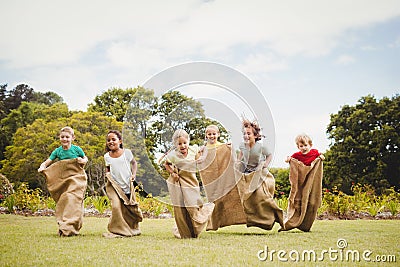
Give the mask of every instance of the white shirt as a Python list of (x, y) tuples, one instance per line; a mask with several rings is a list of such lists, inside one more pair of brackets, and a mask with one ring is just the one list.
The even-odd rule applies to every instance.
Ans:
[(110, 168), (111, 175), (114, 180), (118, 183), (125, 194), (130, 194), (130, 178), (132, 174), (131, 167), (131, 162), (134, 158), (132, 152), (128, 149), (124, 149), (124, 151), (120, 157), (116, 158), (111, 157), (108, 152), (104, 155), (105, 165)]

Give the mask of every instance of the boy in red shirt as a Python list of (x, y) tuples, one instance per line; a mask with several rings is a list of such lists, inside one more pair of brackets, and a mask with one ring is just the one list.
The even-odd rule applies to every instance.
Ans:
[(299, 134), (301, 135), (296, 136), (295, 141), (297, 146), (300, 151), (295, 153), (291, 156), (288, 156), (285, 162), (289, 162), (291, 158), (294, 158), (302, 162), (305, 166), (310, 166), (313, 161), (318, 157), (321, 156), (323, 160), (323, 154), (319, 153), (317, 149), (312, 149), (312, 141), (310, 137), (308, 135), (304, 134)]

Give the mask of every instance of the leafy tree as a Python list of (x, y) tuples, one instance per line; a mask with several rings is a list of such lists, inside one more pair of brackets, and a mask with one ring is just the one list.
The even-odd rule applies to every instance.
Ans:
[(390, 186), (394, 186), (399, 187), (400, 167), (400, 154), (399, 150), (400, 142), (400, 96), (397, 95), (391, 98), (385, 97), (378, 101), (373, 96), (369, 95), (361, 98), (355, 106), (346, 105), (336, 114), (331, 114), (331, 121), (327, 129), (327, 133), (332, 142), (329, 149), (326, 154), (327, 159), (324, 164), (324, 173), (326, 186), (331, 187), (336, 185), (341, 190), (347, 193), (351, 192), (351, 183), (372, 184), (379, 192)]
[[(4, 157), (4, 151), (7, 145), (11, 145), (12, 136), (18, 128), (26, 125), (34, 121), (34, 119), (39, 118), (42, 114), (41, 110), (46, 109), (45, 105), (61, 104), (63, 101), (62, 97), (53, 92), (49, 92), (43, 93), (34, 91), (34, 89), (25, 84), (21, 84), (9, 91), (7, 91), (7, 84), (0, 85), (0, 131), (0, 162)], [(54, 108), (54, 116), (62, 116), (58, 110)], [(29, 105), (26, 103), (34, 103), (38, 105)], [(65, 110), (63, 107), (61, 113)]]
[(43, 92), (34, 92), (34, 94), (32, 102), (40, 103), (48, 105), (53, 105), (59, 103), (63, 103), (63, 98), (54, 92), (48, 91), (50, 92), (41, 93)]
[(70, 113), (69, 113), (67, 105), (63, 103), (57, 103), (51, 106), (45, 104), (41, 104), (33, 102), (22, 102), (18, 108), (11, 110), (9, 114), (4, 118), (0, 122), (1, 126), (0, 127), (0, 160), (4, 159), (4, 155), (3, 153), (6, 147), (12, 144), (12, 139), (14, 134), (18, 128), (24, 127), (29, 124), (33, 123), (36, 119), (41, 118), (47, 121), (55, 120), (59, 118), (65, 117), (69, 117)]
[[(152, 122), (149, 128), (149, 138), (152, 138), (156, 152), (163, 152), (167, 151), (171, 148), (172, 144), (171, 140), (173, 133), (176, 129), (184, 129), (190, 132), (189, 126), (191, 121), (196, 119), (205, 118), (203, 109), (201, 103), (193, 99), (182, 94), (178, 91), (170, 91), (161, 96), (160, 100), (156, 103), (153, 114), (156, 119)], [(199, 140), (191, 138), (192, 143), (203, 143), (204, 135)], [(193, 121), (192, 127), (197, 124)], [(199, 130), (204, 132), (205, 128)]]
[(291, 187), (289, 177), (290, 169), (288, 168), (271, 168), (270, 171), (273, 176), (274, 176), (275, 180), (276, 187), (275, 194), (278, 197), (284, 196), (288, 197), (290, 192)]
[(67, 125), (74, 128), (76, 139), (73, 143), (82, 147), (89, 160), (85, 168), (88, 178), (88, 190), (90, 194), (104, 194), (105, 181), (104, 164), (103, 156), (105, 152), (105, 136), (110, 129), (114, 129), (121, 130), (122, 124), (114, 119), (104, 116), (99, 113), (89, 112), (78, 112), (69, 117), (64, 117), (49, 121), (42, 119), (37, 119), (31, 124), (18, 128), (14, 136), (13, 145), (6, 148), (5, 158), (2, 162), (3, 166), (0, 172), (7, 176), (11, 182), (17, 183), (22, 182), (28, 182), (30, 188), (41, 188), (44, 192), (48, 192), (43, 176), (37, 172), (38, 167), (50, 154), (56, 147), (60, 146), (60, 142), (58, 137), (60, 129)]
[[(173, 131), (179, 128), (186, 129), (191, 135), (192, 139), (192, 143), (203, 144), (205, 127), (210, 123), (219, 124), (206, 118), (200, 102), (183, 95), (177, 91), (172, 91), (165, 94), (158, 99), (154, 95), (154, 90), (139, 87), (132, 89), (127, 89), (113, 88), (96, 97), (94, 103), (90, 104), (88, 110), (91, 111), (97, 111), (107, 116), (116, 118), (118, 121), (123, 122), (123, 142), (126, 148), (131, 149), (138, 163), (137, 181), (143, 185), (145, 189), (154, 194), (161, 195), (167, 192), (167, 189), (162, 186), (166, 184), (160, 174), (162, 171), (155, 161), (157, 153), (162, 153), (171, 147), (171, 139)], [(226, 131), (221, 128), (222, 136), (226, 137)]]
[(7, 113), (6, 112), (6, 105), (5, 107), (7, 92), (6, 87), (7, 89), (7, 84), (2, 84), (4, 85), (0, 85), (0, 120), (4, 118), (5, 117)]
[(111, 88), (106, 91), (100, 95), (96, 96), (93, 103), (89, 104), (88, 109), (89, 112), (99, 112), (109, 117), (114, 117), (118, 121), (122, 122), (129, 104), (133, 96), (138, 89), (136, 88), (129, 88), (125, 89), (117, 88)]
[[(7, 114), (12, 110), (18, 108), (23, 101), (30, 102), (34, 99), (34, 89), (29, 86), (25, 84), (20, 84), (10, 91), (5, 93), (5, 97), (4, 102), (5, 113)], [(5, 89), (6, 87), (8, 85), (5, 85)]]

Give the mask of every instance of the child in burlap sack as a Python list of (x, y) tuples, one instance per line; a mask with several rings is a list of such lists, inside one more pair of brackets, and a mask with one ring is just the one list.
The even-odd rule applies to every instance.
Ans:
[(206, 143), (203, 154), (204, 160), (198, 166), (202, 183), (208, 199), (215, 204), (214, 210), (210, 219), (208, 222), (206, 230), (217, 230), (221, 227), (238, 224), (246, 224), (246, 217), (241, 202), (237, 186), (237, 178), (241, 176), (235, 174), (234, 166), (236, 154), (230, 143), (223, 143), (218, 141), (220, 134), (218, 126), (213, 124), (207, 126), (205, 132), (205, 137)]
[(313, 149), (312, 146), (313, 145), (312, 140), (307, 134), (300, 134), (295, 137), (295, 142), (299, 150), (299, 151), (295, 153), (291, 156), (288, 156), (285, 162), (289, 162), (292, 158), (296, 159), (302, 162), (305, 166), (310, 166), (313, 161), (320, 156), (323, 160), (325, 158), (324, 157), (317, 149)]
[[(48, 189), (51, 196), (56, 201), (56, 219), (59, 226), (58, 234), (61, 236), (73, 236), (78, 234), (82, 226), (83, 216), (83, 200), (87, 185), (87, 177), (83, 168), (88, 160), (83, 151), (80, 147), (72, 144), (72, 142), (75, 138), (74, 131), (71, 127), (65, 127), (61, 129), (59, 137), (61, 145), (52, 152), (49, 158), (40, 165), (38, 172), (45, 174)], [(51, 164), (54, 160), (59, 160), (53, 164)]]
[(320, 206), (322, 198), (323, 160), (326, 158), (316, 149), (312, 149), (312, 140), (307, 134), (301, 134), (295, 137), (295, 141), (299, 151), (288, 157), (285, 161), (290, 164), (289, 181), (290, 179), (291, 188), (288, 200), (287, 216), (284, 221), (285, 225), (280, 231), (289, 230), (296, 228), (306, 232), (310, 231), (317, 214), (317, 211)]
[(189, 134), (185, 130), (179, 129), (174, 132), (172, 139), (175, 149), (168, 153), (165, 157), (164, 166), (170, 175), (167, 181), (168, 188), (174, 208), (174, 215), (176, 226), (173, 230), (174, 236), (178, 238), (197, 238), (206, 226), (207, 222), (211, 215), (214, 207), (214, 203), (203, 203), (200, 193), (200, 188), (199, 183), (196, 177), (197, 165), (200, 152), (198, 145), (189, 146)]
[(247, 218), (246, 223), (248, 227), (253, 226), (259, 227), (266, 230), (271, 230), (276, 222), (283, 226), (283, 211), (278, 206), (274, 200), (275, 181), (273, 176), (268, 170), (268, 165), (272, 158), (272, 156), (268, 149), (262, 142), (262, 138), (261, 129), (256, 122), (251, 122), (247, 120), (243, 120), (242, 124), (243, 128), (243, 143), (239, 146), (240, 152), (238, 158), (238, 170), (243, 174), (239, 180), (238, 187), (244, 209)]
[(104, 156), (106, 171), (107, 182), (106, 189), (107, 194), (111, 202), (112, 212), (108, 225), (109, 232), (102, 235), (105, 237), (110, 238), (136, 236), (141, 234), (139, 227), (139, 223), (143, 219), (141, 211), (136, 200), (133, 182), (136, 178), (137, 164), (131, 150), (123, 148), (122, 137), (120, 131), (112, 130), (108, 132), (106, 139), (106, 148), (107, 152)]

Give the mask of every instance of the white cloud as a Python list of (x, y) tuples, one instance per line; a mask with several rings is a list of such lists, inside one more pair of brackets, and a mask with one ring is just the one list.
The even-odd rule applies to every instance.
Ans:
[(339, 65), (347, 65), (351, 64), (355, 62), (355, 58), (351, 56), (347, 55), (343, 55), (339, 56), (336, 60), (335, 63)]
[(287, 70), (288, 66), (287, 62), (282, 58), (277, 57), (272, 54), (267, 55), (265, 54), (250, 54), (245, 60), (243, 64), (238, 64), (237, 69), (244, 73), (251, 76), (260, 73), (266, 74), (277, 71)]
[(106, 1), (78, 1), (58, 2), (42, 0), (43, 1), (10, 1), (2, 5), (3, 21), (10, 22), (2, 24), (0, 31), (1, 36), (8, 36), (0, 42), (0, 59), (13, 68), (48, 65), (75, 64), (89, 51), (102, 43), (112, 47), (121, 40), (133, 43), (132, 49), (143, 47), (150, 53), (149, 63), (157, 63), (155, 56), (161, 57), (180, 58), (190, 55), (200, 55), (204, 57), (223, 58), (230, 50), (242, 45), (261, 45), (273, 52), (287, 56), (299, 54), (319, 55), (328, 53), (337, 43), (337, 38), (347, 30), (386, 20), (400, 14), (400, 1), (385, 1), (384, 4), (373, 1), (335, 1), (333, 5), (318, 1), (285, 2), (267, 1), (255, 1), (244, 4), (240, 1), (214, 1), (203, 3), (196, 1), (160, 1), (155, 4), (141, 1), (120, 1), (113, 3)]

